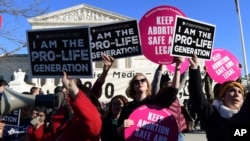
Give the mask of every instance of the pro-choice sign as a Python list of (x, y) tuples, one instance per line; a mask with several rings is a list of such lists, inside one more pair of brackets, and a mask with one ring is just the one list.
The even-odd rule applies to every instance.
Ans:
[(178, 16), (176, 16), (176, 20), (175, 27), (174, 37), (172, 45), (172, 49), (171, 54), (174, 56), (183, 56), (192, 57), (194, 53), (195, 54), (196, 54), (198, 58), (209, 60), (210, 60), (212, 52), (213, 47), (215, 30), (215, 26), (214, 25), (199, 21), (184, 17)]
[(47, 77), (51, 76), (56, 77), (62, 77), (62, 72), (65, 71), (71, 76), (74, 77), (84, 76), (86, 78), (92, 78), (92, 70), (93, 72), (92, 63), (91, 50), (90, 48), (89, 27), (72, 27), (68, 28), (59, 28), (47, 29), (31, 30), (27, 31), (28, 49), (30, 59), (31, 67), (31, 71), (33, 76), (42, 77)]
[(178, 126), (174, 117), (171, 113), (169, 109), (160, 107), (156, 105), (142, 105), (133, 111), (129, 117), (129, 119), (133, 120), (134, 121), (134, 125), (130, 127), (125, 128), (125, 137), (126, 141), (173, 141), (177, 141), (178, 137)]

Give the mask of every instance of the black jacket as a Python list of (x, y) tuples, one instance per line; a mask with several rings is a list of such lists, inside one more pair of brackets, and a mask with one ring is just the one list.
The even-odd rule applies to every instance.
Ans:
[[(229, 141), (238, 140), (236, 141), (250, 140), (248, 137), (242, 138), (244, 137), (234, 137), (235, 129), (235, 128), (239, 128), (243, 127), (242, 125), (247, 128), (249, 127), (250, 119), (249, 120), (250, 114), (250, 96), (248, 95), (240, 111), (229, 119), (228, 119), (221, 117), (219, 113), (215, 107), (206, 99), (205, 95), (202, 90), (201, 83), (201, 77), (200, 70), (199, 68), (197, 69), (189, 69), (189, 85), (190, 101), (193, 106), (195, 111), (201, 116), (201, 121), (204, 123), (206, 135), (208, 141)], [(250, 130), (247, 131), (250, 132)]]

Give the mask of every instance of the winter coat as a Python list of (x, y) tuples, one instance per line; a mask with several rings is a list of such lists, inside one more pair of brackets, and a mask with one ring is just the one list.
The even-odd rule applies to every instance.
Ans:
[(88, 97), (87, 97), (80, 89), (76, 99), (74, 100), (70, 99), (70, 105), (72, 108), (74, 112), (74, 117), (66, 122), (64, 121), (66, 113), (65, 107), (61, 107), (52, 117), (52, 130), (49, 132), (45, 132), (44, 127), (42, 126), (36, 130), (32, 126), (28, 131), (29, 136), (31, 140), (32, 141), (71, 141), (69, 140), (76, 141), (99, 141), (100, 139), (100, 133), (102, 124), (101, 117), (101, 116), (97, 109), (92, 103)]

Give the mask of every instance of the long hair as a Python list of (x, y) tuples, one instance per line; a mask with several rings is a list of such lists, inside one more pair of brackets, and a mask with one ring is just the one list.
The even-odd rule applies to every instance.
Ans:
[(136, 73), (134, 77), (130, 80), (128, 88), (126, 90), (126, 95), (131, 98), (134, 99), (136, 94), (136, 92), (134, 88), (134, 80), (135, 80), (137, 76), (142, 76), (146, 78), (146, 81), (148, 89), (146, 90), (147, 96), (150, 96), (151, 94), (151, 85), (146, 77), (143, 73)]
[(105, 117), (108, 118), (112, 118), (113, 114), (112, 107), (112, 102), (116, 99), (120, 99), (122, 102), (124, 106), (128, 101), (128, 100), (125, 96), (121, 95), (117, 95), (113, 97), (108, 104), (108, 109), (107, 109)]

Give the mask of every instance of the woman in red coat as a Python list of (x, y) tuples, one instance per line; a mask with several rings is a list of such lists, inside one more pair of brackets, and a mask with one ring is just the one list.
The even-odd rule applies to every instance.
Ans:
[(62, 80), (64, 85), (69, 92), (68, 100), (70, 107), (74, 113), (72, 117), (66, 118), (70, 110), (64, 106), (58, 109), (52, 116), (51, 128), (47, 131), (45, 126), (47, 125), (46, 123), (41, 125), (40, 127), (34, 126), (28, 129), (28, 133), (31, 141), (71, 141), (69, 140), (76, 141), (100, 141), (100, 133), (102, 124), (100, 112), (96, 108), (86, 94), (92, 91), (87, 88), (83, 89), (79, 89), (76, 84), (74, 79), (69, 79), (64, 71), (64, 75)]

